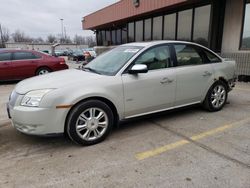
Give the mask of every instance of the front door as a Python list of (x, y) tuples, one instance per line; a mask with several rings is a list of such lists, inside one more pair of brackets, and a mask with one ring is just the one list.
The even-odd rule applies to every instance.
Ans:
[(145, 52), (136, 59), (132, 65), (137, 64), (146, 64), (149, 71), (146, 73), (137, 74), (135, 75), (126, 73), (122, 75), (122, 78), (124, 90), (125, 114), (126, 118), (149, 113), (162, 110), (173, 106), (175, 97), (176, 79), (175, 71), (173, 73), (172, 63), (169, 46), (165, 45), (161, 45), (150, 49)]

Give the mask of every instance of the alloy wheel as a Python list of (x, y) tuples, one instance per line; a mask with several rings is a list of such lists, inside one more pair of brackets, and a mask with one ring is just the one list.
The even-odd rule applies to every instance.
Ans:
[(107, 115), (102, 109), (98, 108), (89, 108), (84, 111), (84, 112), (80, 114), (76, 122), (76, 131), (79, 136), (84, 140), (88, 141), (92, 141), (97, 139), (101, 137), (106, 131), (108, 127), (108, 117)]

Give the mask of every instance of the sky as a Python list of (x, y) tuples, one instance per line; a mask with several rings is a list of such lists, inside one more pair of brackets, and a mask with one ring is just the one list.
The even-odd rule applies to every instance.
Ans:
[(62, 33), (61, 30), (61, 23), (60, 18), (64, 19), (63, 23), (66, 30), (67, 35), (72, 37), (76, 34), (83, 36), (88, 36), (93, 35), (93, 31), (86, 31), (82, 30), (81, 23), (82, 17), (98, 10), (104, 7), (119, 1), (120, 0), (0, 0), (0, 24), (9, 29), (12, 34), (16, 30), (22, 31), (31, 37), (41, 37), (45, 39), (49, 34), (57, 35)]

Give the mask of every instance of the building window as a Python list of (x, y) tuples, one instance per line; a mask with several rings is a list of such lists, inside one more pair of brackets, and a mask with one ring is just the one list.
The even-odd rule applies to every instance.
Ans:
[(245, 15), (243, 29), (242, 37), (241, 48), (243, 50), (250, 50), (250, 0), (248, 0), (246, 1), (245, 10)]
[(153, 40), (161, 40), (162, 38), (162, 26), (163, 28), (162, 23), (162, 18), (164, 17), (160, 16), (158, 17), (154, 17), (153, 20)]
[(127, 26), (124, 26), (122, 29), (122, 44), (123, 44), (127, 43), (128, 39), (127, 41)]
[(116, 30), (116, 44), (119, 45), (121, 44), (121, 35), (122, 37), (121, 33), (121, 29), (117, 29), (119, 30)]
[(144, 40), (146, 41), (150, 41), (152, 37), (151, 38), (152, 34), (152, 19), (150, 18), (151, 19), (146, 19), (144, 22)]
[(102, 32), (101, 30), (102, 40), (102, 45), (105, 45), (103, 43), (106, 39), (106, 35), (104, 29)]
[(134, 37), (135, 39), (134, 32), (134, 28), (135, 30), (134, 23), (135, 22), (132, 22), (128, 24), (128, 42), (134, 42)]
[(108, 30), (106, 30), (106, 41), (105, 39), (106, 43), (106, 44), (103, 45), (110, 45), (111, 43), (111, 32)]
[(112, 30), (111, 34), (112, 36), (112, 45), (115, 45), (116, 43), (116, 30)]
[(176, 31), (176, 13), (172, 14), (171, 14), (164, 16), (164, 40), (173, 40), (175, 39)]
[(178, 17), (178, 27), (177, 38), (178, 40), (189, 41), (191, 40), (191, 36), (192, 22), (192, 17), (193, 9), (188, 9), (190, 10), (187, 10), (179, 12)]
[(134, 30), (136, 31), (135, 40), (137, 42), (143, 41), (143, 21), (137, 21), (135, 24), (136, 29)]
[(209, 33), (210, 19), (211, 5), (206, 5), (208, 6), (198, 7), (200, 8), (195, 8), (194, 22), (193, 37), (193, 41), (200, 44), (208, 47), (208, 37)]
[(101, 31), (97, 31), (97, 44), (101, 46), (102, 44), (103, 46), (102, 33)]

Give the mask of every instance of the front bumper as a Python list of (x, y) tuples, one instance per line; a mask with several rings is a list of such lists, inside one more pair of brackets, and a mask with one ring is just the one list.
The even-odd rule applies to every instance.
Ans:
[(39, 135), (41, 136), (46, 135), (59, 134), (64, 132), (64, 124), (68, 110), (66, 109), (41, 108), (33, 107), (16, 106), (12, 107), (11, 105), (7, 104), (7, 111), (11, 120), (13, 126), (19, 131), (25, 134), (34, 135)]

